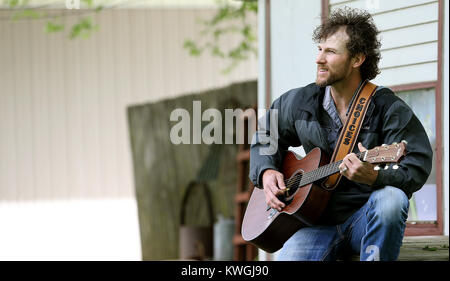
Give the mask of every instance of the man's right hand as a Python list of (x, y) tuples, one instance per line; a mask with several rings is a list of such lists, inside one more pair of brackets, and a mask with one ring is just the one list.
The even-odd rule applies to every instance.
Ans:
[(285, 204), (278, 199), (277, 196), (283, 195), (286, 187), (284, 183), (284, 178), (283, 174), (275, 170), (271, 169), (268, 169), (264, 171), (262, 178), (263, 187), (266, 202), (270, 207), (280, 211), (285, 207)]

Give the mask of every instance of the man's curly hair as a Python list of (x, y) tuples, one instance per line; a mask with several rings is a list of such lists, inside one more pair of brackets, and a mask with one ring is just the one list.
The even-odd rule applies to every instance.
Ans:
[(377, 38), (379, 32), (375, 24), (371, 15), (367, 12), (362, 10), (345, 7), (334, 11), (326, 22), (319, 26), (314, 30), (313, 37), (314, 42), (318, 43), (323, 40), (334, 34), (340, 27), (345, 26), (349, 39), (347, 43), (347, 48), (352, 58), (357, 54), (361, 53), (365, 55), (365, 60), (360, 69), (361, 75), (363, 80), (367, 79), (370, 80), (374, 79), (380, 72), (378, 66), (379, 61), (381, 57), (380, 52), (381, 44)]

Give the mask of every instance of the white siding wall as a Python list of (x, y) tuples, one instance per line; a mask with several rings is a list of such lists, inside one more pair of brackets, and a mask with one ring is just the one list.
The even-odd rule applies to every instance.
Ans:
[[(257, 78), (257, 59), (253, 58), (244, 63), (229, 75), (219, 73), (226, 66), (225, 62), (207, 55), (197, 58), (190, 57), (182, 47), (185, 38), (197, 38), (202, 27), (197, 24), (197, 19), (212, 16), (213, 9), (171, 9), (109, 10), (93, 16), (94, 22), (99, 24), (99, 30), (89, 39), (69, 40), (64, 33), (44, 34), (44, 20), (5, 21), (9, 11), (0, 11), (0, 251), (0, 259), (140, 259), (140, 243), (126, 112), (127, 105), (151, 102), (193, 92), (227, 85), (234, 82)], [(64, 18), (68, 25), (76, 21), (77, 15)], [(231, 46), (235, 41), (228, 40), (225, 45)]]
[[(257, 73), (256, 58), (249, 60), (229, 75), (219, 73), (226, 65), (224, 61), (204, 55), (199, 58), (190, 57), (182, 47), (185, 39), (198, 37), (201, 27), (196, 23), (197, 19), (213, 15), (213, 10), (150, 9), (146, 10), (114, 10), (102, 12), (93, 19), (101, 28), (89, 39), (70, 40), (63, 33), (46, 35), (43, 31), (44, 21), (0, 21), (0, 65), (2, 90), (0, 96), (0, 127), (2, 136), (0, 140), (0, 200), (33, 200), (37, 199), (131, 197), (134, 192), (126, 114), (126, 105), (155, 101), (197, 91), (226, 85), (234, 81), (256, 79)], [(75, 17), (67, 17), (66, 22), (74, 22)], [(233, 44), (231, 39), (227, 44)]]
[(412, 83), (437, 80), (437, 52), (438, 30), (438, 1), (416, 0), (398, 0), (394, 1), (386, 0), (356, 0), (352, 1), (330, 0), (330, 11), (346, 6), (368, 10), (373, 16), (375, 22), (380, 31), (380, 36), (382, 45), (381, 50), (382, 58), (380, 62), (380, 66), (381, 74), (373, 81), (379, 85), (391, 86)]
[(315, 81), (316, 73), (316, 66), (315, 62), (316, 54), (316, 46), (312, 39), (313, 28), (321, 24), (321, 5), (320, 1), (307, 1), (285, 0), (283, 1), (271, 1), (271, 46), (272, 57), (271, 61), (272, 69), (272, 101), (290, 89), (307, 85)]

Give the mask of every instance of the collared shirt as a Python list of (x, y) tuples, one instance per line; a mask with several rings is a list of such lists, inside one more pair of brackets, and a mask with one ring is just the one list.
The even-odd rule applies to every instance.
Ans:
[[(320, 118), (319, 122), (321, 123), (327, 134), (326, 135), (328, 143), (330, 147), (331, 153), (335, 147), (341, 131), (343, 125), (338, 112), (331, 93), (331, 86), (326, 86), (325, 93), (322, 104), (323, 108), (328, 115), (324, 114), (319, 114)], [(327, 152), (330, 153), (330, 151)]]

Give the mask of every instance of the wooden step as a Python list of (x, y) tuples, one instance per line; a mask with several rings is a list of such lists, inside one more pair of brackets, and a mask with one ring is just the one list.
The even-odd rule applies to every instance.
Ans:
[[(403, 244), (400, 250), (398, 261), (449, 261), (449, 236), (406, 236), (403, 240)], [(352, 261), (359, 261), (359, 255), (353, 255), (351, 258)]]
[(437, 261), (444, 260), (449, 261), (449, 236), (408, 236), (403, 239), (403, 244), (400, 251), (399, 260), (406, 261)]

